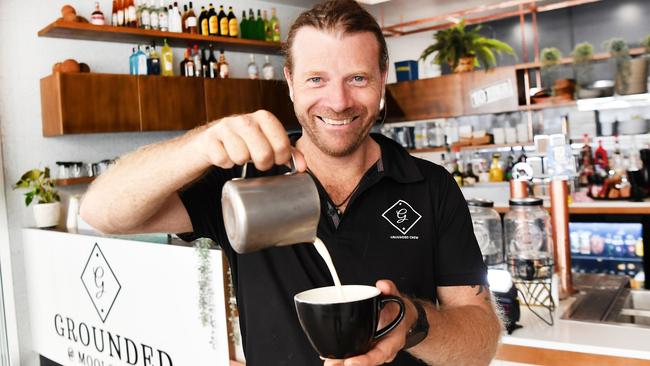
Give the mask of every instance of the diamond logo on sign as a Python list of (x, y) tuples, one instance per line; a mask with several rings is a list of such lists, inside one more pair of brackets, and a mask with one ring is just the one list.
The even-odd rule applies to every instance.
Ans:
[(81, 276), (82, 282), (98, 314), (103, 322), (105, 322), (116, 299), (121, 289), (121, 286), (108, 262), (96, 242)]
[(415, 224), (423, 217), (406, 202), (402, 200), (399, 200), (385, 211), (382, 215), (389, 223), (404, 235), (408, 233)]

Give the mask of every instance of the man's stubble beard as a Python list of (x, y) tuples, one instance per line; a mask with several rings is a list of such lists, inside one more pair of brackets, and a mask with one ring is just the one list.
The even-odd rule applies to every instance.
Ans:
[(365, 141), (368, 137), (373, 125), (376, 120), (378, 112), (367, 117), (373, 122), (368, 124), (368, 118), (364, 123), (363, 128), (359, 130), (348, 144), (341, 149), (334, 149), (329, 147), (319, 135), (318, 129), (312, 127), (319, 122), (310, 119), (308, 113), (296, 114), (297, 119), (302, 127), (304, 133), (308, 136), (311, 141), (319, 150), (328, 155), (334, 157), (342, 157), (350, 155), (358, 149)]

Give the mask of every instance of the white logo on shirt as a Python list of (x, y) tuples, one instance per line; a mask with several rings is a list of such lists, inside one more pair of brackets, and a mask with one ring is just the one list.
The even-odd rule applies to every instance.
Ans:
[(416, 211), (415, 211), (411, 205), (403, 200), (399, 200), (385, 211), (382, 215), (385, 219), (403, 235), (406, 235), (421, 218), (422, 216)]

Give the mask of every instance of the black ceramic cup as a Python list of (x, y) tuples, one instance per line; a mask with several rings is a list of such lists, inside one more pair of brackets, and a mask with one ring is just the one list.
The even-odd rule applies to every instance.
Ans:
[[(401, 298), (394, 296), (384, 296), (377, 287), (358, 285), (344, 285), (342, 289), (342, 297), (338, 287), (332, 286), (313, 289), (302, 292), (294, 296), (294, 301), (301, 326), (313, 347), (321, 357), (329, 359), (342, 359), (366, 353), (370, 350), (374, 342), (389, 332), (398, 325), (404, 315), (404, 304)], [(377, 330), (380, 311), (389, 302), (397, 303), (400, 307), (399, 314), (391, 322), (381, 329)]]

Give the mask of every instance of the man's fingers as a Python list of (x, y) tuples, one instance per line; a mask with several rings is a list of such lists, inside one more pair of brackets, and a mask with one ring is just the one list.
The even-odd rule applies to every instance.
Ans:
[(258, 170), (263, 171), (270, 169), (274, 163), (274, 153), (268, 139), (261, 130), (258, 123), (247, 116), (243, 116), (244, 120), (237, 128), (235, 132), (243, 139), (247, 146), (251, 159)]
[(291, 157), (291, 147), (290, 142), (283, 125), (271, 112), (260, 110), (252, 114), (252, 116), (258, 124), (260, 129), (266, 137), (274, 153), (274, 161), (276, 165), (281, 165), (287, 163)]
[(376, 282), (375, 287), (376, 287), (385, 295), (389, 295), (400, 296), (400, 294), (396, 286), (392, 281), (388, 280), (380, 280)]
[(227, 154), (234, 163), (238, 165), (242, 165), (246, 163), (250, 160), (250, 153), (246, 144), (244, 140), (237, 134), (232, 131), (229, 126), (224, 126), (219, 132), (219, 137), (223, 144)]
[(298, 172), (302, 172), (306, 171), (307, 167), (306, 159), (305, 159), (303, 154), (298, 149), (294, 148), (292, 148), (292, 153), (294, 157), (295, 163), (295, 167)]

